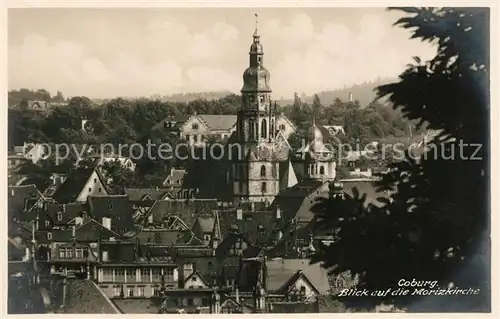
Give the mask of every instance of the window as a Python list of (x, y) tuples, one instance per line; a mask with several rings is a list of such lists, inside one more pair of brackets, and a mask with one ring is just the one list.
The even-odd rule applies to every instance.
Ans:
[(140, 274), (142, 283), (143, 282), (150, 282), (150, 269), (140, 269)]
[(254, 138), (254, 124), (253, 120), (249, 120), (249, 136), (250, 138)]
[(190, 135), (186, 134), (185, 136), (185, 140), (189, 142), (190, 140)]
[(208, 268), (212, 268), (213, 265), (212, 262), (209, 261), (208, 264)]
[(62, 247), (60, 248), (59, 249), (59, 258), (61, 259), (65, 259), (66, 257), (66, 249)]
[(170, 268), (166, 269), (165, 270), (165, 281), (170, 282), (174, 280), (174, 269)]
[(138, 290), (138, 295), (139, 297), (143, 297), (144, 295), (144, 288), (139, 287)]
[(46, 227), (50, 226), (50, 221), (46, 220), (44, 224), (45, 224)]
[(92, 188), (90, 186), (88, 190), (90, 193), (92, 190)]
[(191, 279), (191, 281), (196, 282), (197, 280), (196, 276), (192, 276)]
[(301, 286), (300, 290), (300, 294), (303, 295), (307, 294), (306, 293), (306, 288), (303, 286)]
[(73, 258), (73, 249), (68, 247), (67, 249), (66, 247), (66, 258), (70, 259)]
[(121, 288), (119, 287), (115, 287), (114, 290), (114, 295), (115, 297), (119, 297), (121, 292)]
[(83, 249), (81, 248), (76, 248), (75, 251), (75, 257), (78, 258), (83, 258)]
[(99, 187), (98, 190), (100, 192), (102, 192), (102, 188)]
[(94, 183), (97, 183), (97, 178), (94, 178)]
[(262, 165), (260, 171), (260, 175), (261, 177), (265, 177), (266, 175), (266, 169), (265, 165)]
[(62, 219), (63, 215), (62, 217), (62, 212), (58, 212), (57, 215), (57, 219), (58, 221), (62, 221), (63, 217)]
[(103, 271), (102, 281), (107, 282), (112, 282), (113, 280), (113, 269), (108, 268), (104, 268)]
[(263, 119), (261, 123), (261, 137), (263, 138), (267, 138), (267, 123), (266, 119)]
[(266, 182), (263, 182), (261, 187), (261, 191), (264, 193), (265, 192), (267, 192), (267, 186)]
[(124, 282), (125, 280), (125, 273), (124, 269), (123, 269), (117, 268), (119, 269), (115, 269), (115, 282)]
[(199, 127), (198, 123), (193, 123), (192, 126), (193, 131), (194, 130), (198, 130), (199, 128)]
[(161, 275), (162, 277), (161, 270), (162, 269), (157, 268), (153, 268), (152, 271), (152, 278), (153, 282), (160, 282), (161, 280)]
[(257, 61), (258, 59), (258, 61), (259, 66), (262, 62), (262, 56), (258, 56)]
[(324, 167), (322, 165), (320, 168), (320, 172), (319, 173), (320, 175), (324, 175), (325, 173)]
[(280, 131), (281, 130), (285, 130), (285, 126), (286, 125), (282, 124), (280, 125), (279, 126)]
[(134, 295), (134, 288), (128, 288), (128, 295), (129, 297), (133, 297)]
[(193, 270), (193, 265), (191, 264), (185, 264), (184, 266), (184, 270)]
[(135, 282), (136, 280), (136, 273), (135, 269), (126, 269), (126, 274), (127, 282)]
[(188, 298), (187, 301), (187, 305), (189, 306), (193, 306), (193, 298)]

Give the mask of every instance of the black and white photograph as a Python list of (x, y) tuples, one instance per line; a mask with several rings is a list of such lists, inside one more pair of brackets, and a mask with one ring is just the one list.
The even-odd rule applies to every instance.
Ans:
[(498, 10), (490, 6), (448, 7), (390, 7), (374, 0), (374, 6), (242, 7), (23, 7), (7, 9), (5, 118), (8, 179), (6, 206), (7, 253), (5, 302), (8, 314), (223, 314), (354, 313), (492, 313), (491, 203), (493, 114), (490, 96), (490, 23)]

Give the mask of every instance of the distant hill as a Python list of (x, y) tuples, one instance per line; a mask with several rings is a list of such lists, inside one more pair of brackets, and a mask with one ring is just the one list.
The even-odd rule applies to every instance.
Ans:
[[(378, 86), (396, 81), (392, 78), (383, 78), (340, 89), (330, 90), (316, 93), (319, 95), (322, 104), (327, 105), (331, 104), (335, 98), (339, 98), (345, 101), (349, 100), (349, 95), (351, 92), (354, 100), (358, 100), (362, 106), (367, 106), (376, 96), (374, 89)], [(176, 102), (187, 103), (194, 100), (200, 99), (213, 100), (220, 99), (234, 93), (229, 91), (217, 91), (213, 92), (196, 92), (180, 93), (168, 95), (159, 95), (159, 94), (141, 98), (132, 98), (122, 97), (125, 99), (153, 99), (168, 102)], [(48, 101), (55, 100), (55, 96), (51, 97), (50, 93), (43, 89), (35, 90), (22, 89), (18, 90), (13, 90), (9, 91), (9, 106), (18, 105), (21, 100), (43, 100)], [(293, 98), (276, 100), (277, 103), (283, 106), (293, 104)], [(307, 96), (303, 92), (300, 96), (302, 101), (308, 103), (312, 103), (313, 95)], [(97, 106), (111, 99), (91, 99)], [(238, 91), (236, 94), (240, 94)]]
[(163, 101), (174, 102), (182, 102), (187, 103), (194, 100), (199, 99), (214, 100), (222, 98), (233, 93), (228, 91), (223, 91), (219, 92), (195, 92), (181, 93), (169, 95), (163, 95), (165, 96), (157, 95), (149, 97), (153, 99), (158, 99)]
[[(334, 99), (339, 98), (344, 101), (349, 101), (349, 94), (352, 93), (353, 100), (358, 100), (363, 107), (373, 101), (376, 96), (375, 88), (380, 85), (387, 84), (395, 81), (395, 78), (384, 78), (375, 80), (340, 89), (330, 90), (317, 93), (323, 105), (330, 105)], [(309, 96), (303, 95), (299, 95), (302, 101), (310, 104), (313, 100), (313, 95)], [(277, 103), (283, 106), (286, 105), (293, 104), (293, 99), (284, 99), (282, 100), (277, 100)]]

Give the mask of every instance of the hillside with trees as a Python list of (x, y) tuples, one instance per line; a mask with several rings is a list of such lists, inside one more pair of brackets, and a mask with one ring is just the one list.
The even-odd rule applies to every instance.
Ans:
[(370, 308), (382, 303), (417, 312), (491, 312), (491, 276), (490, 173), (489, 86), (489, 8), (399, 8), (404, 16), (395, 24), (405, 29), (417, 40), (433, 42), (438, 45), (437, 55), (428, 61), (422, 61), (418, 58), (400, 75), (398, 81), (378, 87), (378, 95), (388, 97), (393, 105), (410, 119), (428, 123), (429, 129), (442, 131), (430, 144), (419, 162), (407, 154), (405, 160), (392, 163), (389, 171), (381, 175), (378, 191), (392, 193), (391, 200), (384, 200), (381, 205), (366, 205), (366, 196), (356, 191), (353, 198), (334, 198), (320, 202), (313, 209), (319, 218), (318, 230), (330, 233), (334, 239), (332, 245), (320, 247), (313, 259), (337, 274), (349, 269), (353, 275), (359, 275), (359, 289), (375, 290), (398, 289), (400, 280), (431, 280), (437, 283), (436, 290), (474, 289), (474, 294), (451, 293), (447, 294), (413, 294), (413, 288), (408, 295), (380, 294), (376, 296), (342, 298), (346, 304), (357, 309)]

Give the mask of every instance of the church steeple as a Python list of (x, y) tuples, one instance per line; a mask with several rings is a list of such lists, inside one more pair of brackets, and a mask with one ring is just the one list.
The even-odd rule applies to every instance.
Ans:
[(264, 66), (263, 61), (264, 50), (260, 40), (258, 24), (258, 15), (255, 13), (255, 29), (249, 52), (249, 64), (243, 74), (242, 99), (242, 105), (238, 112), (236, 130), (236, 139), (240, 144), (244, 156), (236, 155), (242, 160), (235, 160), (232, 168), (233, 184), (233, 196), (238, 201), (248, 200), (255, 202), (272, 202), (279, 190), (279, 169), (274, 146), (277, 137), (276, 130), (276, 109), (271, 100), (270, 73)]
[(272, 91), (269, 84), (270, 76), (269, 72), (264, 66), (263, 61), (263, 57), (264, 53), (262, 44), (260, 42), (260, 37), (258, 29), (258, 16), (259, 15), (255, 14), (256, 18), (256, 25), (255, 30), (253, 36), (253, 42), (250, 47), (249, 56), (249, 67), (245, 71), (243, 75), (243, 80), (244, 82), (243, 87), (241, 90), (242, 93), (251, 92), (253, 93), (262, 92), (270, 93)]

